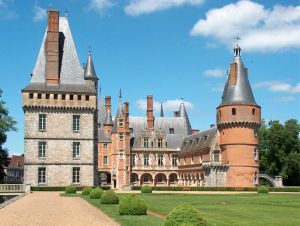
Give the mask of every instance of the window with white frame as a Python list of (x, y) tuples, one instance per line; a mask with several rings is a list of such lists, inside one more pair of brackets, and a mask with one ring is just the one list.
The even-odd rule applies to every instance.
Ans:
[(131, 165), (134, 166), (136, 165), (136, 156), (137, 155), (133, 154), (131, 156)]
[(79, 158), (80, 156), (80, 142), (73, 142), (73, 158)]
[(144, 166), (149, 166), (149, 155), (144, 155)]
[(258, 149), (256, 148), (254, 148), (254, 160), (257, 161), (258, 161)]
[(73, 179), (73, 183), (76, 184), (80, 183), (80, 168), (78, 167), (73, 167), (73, 173), (72, 177)]
[(75, 132), (79, 132), (80, 130), (80, 115), (73, 115), (73, 131)]
[(107, 165), (108, 163), (108, 156), (103, 156), (103, 165)]
[(163, 155), (158, 155), (158, 166), (163, 166)]
[(119, 126), (122, 127), (124, 126), (124, 120), (125, 119), (121, 118), (117, 121), (119, 122)]
[(38, 157), (41, 158), (46, 158), (46, 142), (42, 141), (44, 142), (39, 142), (38, 145)]
[(144, 138), (143, 141), (144, 147), (149, 147), (149, 138)]
[(107, 143), (103, 143), (103, 149), (108, 149), (108, 144)]
[(39, 114), (39, 131), (46, 131), (46, 114)]
[(124, 133), (119, 133), (118, 136), (120, 141), (123, 141), (124, 139)]
[(119, 151), (119, 158), (120, 160), (124, 160), (124, 151), (125, 150), (121, 149)]
[(162, 138), (158, 138), (158, 147), (163, 147), (163, 139)]
[(213, 153), (213, 157), (212, 155), (213, 159), (213, 162), (219, 162), (220, 160), (220, 152), (217, 150), (216, 149)]
[(177, 156), (176, 155), (172, 155), (172, 166), (177, 166)]
[(39, 167), (38, 170), (38, 184), (45, 184), (46, 182), (46, 168), (44, 167)]

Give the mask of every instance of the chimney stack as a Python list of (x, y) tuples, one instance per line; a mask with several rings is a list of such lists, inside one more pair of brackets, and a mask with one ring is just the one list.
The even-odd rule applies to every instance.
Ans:
[(147, 95), (147, 126), (148, 130), (153, 131), (154, 129), (154, 123), (153, 108), (153, 96), (149, 95), (148, 97)]
[(125, 130), (128, 131), (129, 131), (129, 104), (130, 103), (126, 102), (124, 104), (124, 111), (125, 125)]
[(46, 75), (46, 83), (49, 84), (58, 84), (59, 82), (59, 11), (57, 10), (48, 10), (48, 28), (46, 41), (45, 45), (46, 51), (46, 69), (45, 67)]
[(105, 98), (105, 102), (106, 112), (111, 111), (111, 96), (106, 96)]

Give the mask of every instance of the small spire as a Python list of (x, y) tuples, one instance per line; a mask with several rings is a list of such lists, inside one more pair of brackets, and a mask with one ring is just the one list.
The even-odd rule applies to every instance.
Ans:
[(122, 91), (120, 87), (119, 94), (119, 98), (121, 101), (122, 97)]
[(99, 92), (101, 98), (102, 96), (102, 88), (100, 84), (99, 86)]
[(241, 40), (241, 39), (238, 35), (236, 38), (235, 36), (236, 44), (234, 48), (234, 57), (240, 57), (241, 49), (239, 45), (239, 40)]
[(161, 103), (160, 116), (160, 117), (164, 117), (163, 106), (162, 101)]
[(69, 16), (68, 15), (68, 9), (66, 7), (65, 12), (65, 17)]
[(92, 78), (90, 77), (95, 78), (96, 78), (96, 74), (93, 63), (91, 53), (91, 48), (89, 45), (88, 57), (84, 72), (84, 76), (87, 77)]

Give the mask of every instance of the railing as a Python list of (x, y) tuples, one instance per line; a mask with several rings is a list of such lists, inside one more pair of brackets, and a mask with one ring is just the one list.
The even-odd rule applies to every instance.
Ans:
[(25, 191), (25, 184), (0, 184), (0, 193), (24, 193)]

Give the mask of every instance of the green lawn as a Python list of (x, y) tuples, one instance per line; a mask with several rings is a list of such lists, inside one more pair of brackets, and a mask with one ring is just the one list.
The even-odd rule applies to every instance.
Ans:
[[(300, 225), (300, 195), (284, 194), (247, 194), (225, 195), (204, 195), (182, 194), (176, 194), (138, 194), (146, 201), (149, 210), (160, 214), (165, 215), (173, 208), (183, 203), (189, 203), (200, 210), (207, 221), (208, 225), (228, 225), (232, 226), (236, 225), (241, 226), (249, 225), (262, 226), (296, 226)], [(162, 224), (162, 220), (150, 215), (146, 216), (119, 216), (118, 211), (118, 205), (102, 205), (99, 200), (92, 200), (87, 197), (82, 197), (86, 200), (100, 209), (108, 215), (118, 221), (124, 226), (145, 226), (160, 225)], [(127, 195), (125, 194), (119, 194), (121, 199)]]

